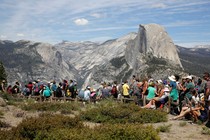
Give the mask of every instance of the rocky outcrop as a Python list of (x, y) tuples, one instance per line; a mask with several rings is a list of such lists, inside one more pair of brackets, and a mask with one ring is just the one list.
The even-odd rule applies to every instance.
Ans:
[(182, 67), (182, 65), (179, 58), (176, 47), (168, 34), (163, 27), (157, 24), (149, 24), (145, 25), (140, 25), (138, 34), (135, 40), (134, 39), (135, 46), (131, 45), (133, 48), (133, 52), (130, 53), (131, 54), (135, 54), (134, 52), (140, 52), (142, 56), (143, 55), (146, 56), (166, 59), (172, 63), (178, 65), (176, 66)]
[[(167, 76), (174, 71), (181, 70), (182, 66), (178, 56), (176, 48), (172, 40), (162, 26), (155, 24), (150, 24), (146, 25), (140, 25), (138, 33), (130, 33), (120, 38), (107, 41), (101, 44), (89, 41), (81, 42), (63, 42), (53, 46), (46, 43), (37, 43), (29, 41), (20, 41), (16, 42), (2, 41), (0, 43), (0, 48), (4, 50), (1, 57), (4, 63), (9, 73), (10, 73), (9, 78), (14, 80), (14, 76), (23, 81), (30, 79), (34, 79), (39, 78), (49, 80), (54, 79), (59, 80), (64, 79), (75, 79), (79, 80), (79, 83), (93, 84), (103, 81), (114, 81), (112, 80), (122, 81), (129, 78), (132, 74), (143, 75), (155, 74), (155, 76), (167, 74)], [(9, 61), (3, 58), (10, 58)]]
[(159, 25), (155, 24), (150, 24), (146, 25), (140, 25), (138, 34), (133, 34), (133, 38), (124, 37), (123, 42), (120, 47), (121, 51), (113, 49), (108, 51), (115, 52), (112, 54), (119, 54), (114, 57), (110, 57), (111, 59), (107, 62), (102, 65), (95, 67), (94, 71), (91, 72), (92, 79), (91, 83), (94, 83), (94, 80), (98, 82), (102, 80), (102, 79), (106, 81), (111, 81), (115, 80), (122, 81), (128, 79), (131, 75), (135, 74), (140, 75), (151, 75), (157, 77), (157, 78), (166, 77), (171, 74), (177, 73), (182, 71), (182, 66), (177, 52), (176, 47), (171, 39), (163, 27)]
[(22, 41), (14, 42), (1, 42), (0, 45), (1, 50), (5, 50), (2, 52), (0, 52), (1, 55), (0, 60), (2, 61), (6, 68), (8, 75), (8, 79), (9, 83), (11, 83), (17, 80), (23, 82), (28, 81), (35, 80), (39, 78), (45, 81), (49, 81), (54, 79), (58, 81), (62, 80), (63, 79), (73, 79), (75, 75), (75, 74), (72, 67), (72, 72), (70, 69), (71, 65), (66, 63), (63, 59), (62, 54), (52, 45), (45, 43), (40, 43), (28, 41), (20, 40)]

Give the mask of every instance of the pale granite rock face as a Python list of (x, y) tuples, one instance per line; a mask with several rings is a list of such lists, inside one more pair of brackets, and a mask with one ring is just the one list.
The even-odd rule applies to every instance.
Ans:
[[(66, 79), (79, 79), (80, 83), (91, 84), (91, 85), (99, 83), (102, 81), (111, 81), (115, 80), (122, 81), (129, 78), (134, 74), (147, 73), (146, 69), (148, 69), (150, 61), (154, 59), (153, 58), (168, 62), (163, 65), (167, 65), (167, 74), (170, 74), (169, 65), (174, 65), (182, 69), (182, 66), (176, 48), (172, 40), (162, 26), (155, 24), (148, 24), (146, 25), (140, 25), (138, 33), (130, 33), (120, 38), (106, 41), (102, 44), (88, 41), (80, 42), (62, 42), (54, 46), (46, 43), (37, 43), (29, 41), (8, 42), (2, 41), (0, 43), (0, 47), (4, 47), (4, 45), (10, 43), (13, 47), (14, 51), (10, 55), (15, 58), (18, 55), (24, 56), (24, 61), (18, 61), (19, 65), (7, 65), (6, 68), (11, 73), (10, 79), (15, 78), (22, 80), (41, 78), (50, 80), (55, 79), (59, 80)], [(158, 70), (158, 72), (153, 72), (157, 75), (161, 72), (163, 77), (164, 70)], [(23, 66), (27, 63), (30, 66)]]
[(141, 39), (138, 41), (140, 42), (136, 44), (139, 48), (140, 52), (146, 55), (147, 54), (151, 54), (156, 57), (159, 58), (164, 58), (170, 60), (175, 64), (180, 65), (178, 66), (182, 67), (182, 65), (179, 58), (176, 47), (168, 34), (163, 27), (157, 24), (149, 24), (145, 25), (140, 25), (139, 32), (137, 38), (137, 39)]

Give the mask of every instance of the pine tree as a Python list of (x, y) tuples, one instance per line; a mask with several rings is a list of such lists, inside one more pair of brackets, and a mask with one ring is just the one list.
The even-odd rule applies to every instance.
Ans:
[(7, 81), (7, 75), (4, 67), (2, 62), (0, 60), (0, 82), (3, 80)]

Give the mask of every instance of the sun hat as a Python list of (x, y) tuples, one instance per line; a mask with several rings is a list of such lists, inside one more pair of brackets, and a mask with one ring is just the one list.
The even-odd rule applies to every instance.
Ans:
[(161, 80), (157, 80), (158, 85), (159, 84), (162, 84), (164, 82)]
[(176, 81), (176, 80), (174, 75), (172, 75), (167, 78), (170, 78), (168, 79), (172, 81)]
[(192, 76), (187, 76), (186, 79), (188, 79), (192, 80)]

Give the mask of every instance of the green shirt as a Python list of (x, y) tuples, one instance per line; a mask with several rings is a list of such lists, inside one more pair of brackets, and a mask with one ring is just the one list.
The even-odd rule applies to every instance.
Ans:
[(172, 89), (171, 93), (170, 91), (170, 97), (174, 100), (172, 101), (177, 101), (178, 99), (178, 90), (176, 89)]
[(155, 97), (155, 93), (156, 89), (155, 88), (150, 86), (149, 88), (148, 86), (148, 93), (147, 98), (150, 99), (154, 98)]

